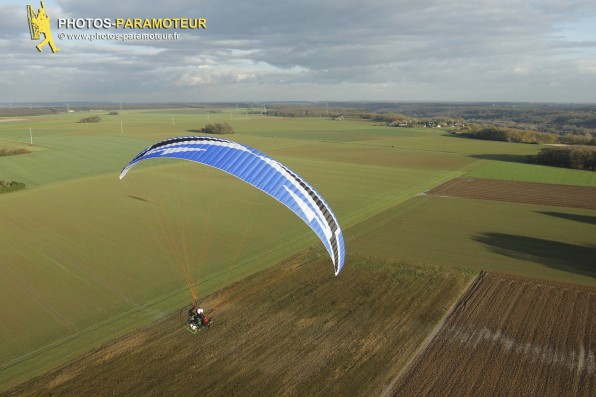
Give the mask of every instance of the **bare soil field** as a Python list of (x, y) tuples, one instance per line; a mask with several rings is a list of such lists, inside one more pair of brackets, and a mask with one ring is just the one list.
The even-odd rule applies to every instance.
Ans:
[(427, 192), (431, 195), (501, 201), (544, 205), (591, 209), (596, 209), (596, 188), (592, 187), (546, 184), (469, 178), (461, 177), (447, 182)]
[(329, 260), (316, 257), (293, 260), (257, 274), (202, 301), (206, 311), (213, 309), (211, 329), (192, 336), (184, 327), (177, 313), (147, 328), (115, 341), (64, 366), (0, 394), (10, 396), (52, 395), (71, 396), (103, 395), (126, 396), (288, 396), (378, 396), (411, 358), (419, 345), (473, 280), (473, 274), (429, 266), (415, 267), (350, 256), (341, 274), (335, 278)]
[(391, 396), (593, 396), (596, 392), (596, 289), (501, 275), (481, 273), (460, 299), (437, 334), (397, 380)]

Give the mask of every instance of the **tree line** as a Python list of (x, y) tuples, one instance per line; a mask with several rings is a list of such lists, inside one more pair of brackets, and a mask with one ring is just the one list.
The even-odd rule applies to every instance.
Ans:
[(30, 152), (30, 151), (26, 149), (22, 148), (0, 148), (0, 156), (6, 156), (31, 153)]
[(534, 163), (559, 167), (596, 171), (596, 147), (581, 145), (575, 145), (573, 146), (549, 147), (544, 148), (535, 156), (530, 156), (530, 161)]
[(476, 139), (522, 143), (528, 143), (551, 144), (559, 143), (559, 138), (556, 134), (543, 132), (513, 129), (507, 129), (491, 127), (485, 128), (480, 128), (473, 126), (470, 131), (462, 132), (458, 135)]
[(26, 185), (23, 183), (15, 181), (8, 182), (3, 180), (0, 180), (0, 194), (18, 190), (25, 189)]
[(473, 125), (466, 131), (462, 131), (457, 135), (477, 139), (523, 143), (548, 144), (590, 145), (596, 145), (596, 138), (590, 134), (578, 135), (567, 134), (562, 136), (554, 133), (533, 131), (510, 128), (484, 127)]

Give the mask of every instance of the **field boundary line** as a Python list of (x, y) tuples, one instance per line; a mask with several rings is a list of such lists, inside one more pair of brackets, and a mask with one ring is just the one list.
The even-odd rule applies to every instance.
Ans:
[(463, 174), (459, 171), (452, 171), (411, 187), (405, 189), (401, 192), (397, 194), (375, 203), (368, 207), (362, 209), (343, 218), (342, 223), (344, 229), (350, 228), (368, 220), (369, 219), (414, 197), (418, 194), (423, 193)]
[(393, 394), (395, 385), (400, 378), (408, 373), (411, 368), (414, 368), (426, 350), (450, 318), (454, 315), (461, 305), (466, 302), (473, 293), (477, 290), (478, 286), (483, 280), (486, 274), (487, 273), (481, 270), (477, 276), (469, 282), (461, 295), (451, 306), (445, 314), (437, 323), (421, 343), (411, 357), (398, 373), (384, 389), (380, 395), (380, 397), (391, 397)]
[[(78, 338), (82, 337), (103, 327), (111, 324), (127, 316), (149, 309), (153, 306), (168, 300), (180, 294), (184, 293), (188, 290), (188, 286), (184, 286), (173, 290), (157, 297), (137, 306), (114, 315), (68, 335), (4, 363), (0, 363), (0, 373), (23, 362), (36, 357), (44, 353)], [(192, 284), (192, 286), (197, 286), (226, 275), (227, 273), (280, 251), (287, 246), (294, 244), (298, 244), (311, 238), (310, 234), (306, 233), (277, 246), (239, 262), (225, 269), (215, 273), (210, 276), (205, 278), (198, 282)], [(295, 254), (285, 256), (277, 261), (273, 265), (282, 263), (296, 256), (308, 251), (310, 247), (307, 247)], [(315, 249), (315, 254), (322, 252), (322, 249)], [(257, 274), (266, 269), (262, 269), (253, 274)]]

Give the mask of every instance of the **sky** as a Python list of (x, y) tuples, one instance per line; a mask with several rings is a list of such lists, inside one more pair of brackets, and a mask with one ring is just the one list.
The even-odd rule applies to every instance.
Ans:
[[(343, 0), (198, 0), (162, 1), (158, 4), (137, 0), (106, 2), (75, 0), (45, 0), (45, 9), (51, 20), (51, 31), (59, 51), (53, 54), (47, 45), (39, 53), (35, 47), (43, 39), (31, 40), (27, 19), (26, 4), (39, 8), (39, 1), (0, 1), (0, 103), (101, 101), (124, 102), (347, 101), (375, 101), (596, 102), (596, 2), (580, 0)], [(75, 19), (158, 18), (205, 18), (207, 29), (68, 29), (57, 24), (59, 18)], [(180, 35), (174, 40), (75, 40), (67, 34), (102, 34), (159, 33)]]

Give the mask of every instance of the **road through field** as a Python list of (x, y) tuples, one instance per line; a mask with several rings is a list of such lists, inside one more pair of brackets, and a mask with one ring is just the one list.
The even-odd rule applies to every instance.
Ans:
[[(225, 174), (186, 162), (141, 164), (123, 182), (117, 178), (122, 167), (137, 153), (155, 141), (194, 133), (215, 117), (229, 121), (237, 131), (232, 139), (258, 149), (283, 162), (309, 181), (333, 208), (345, 233), (347, 253), (382, 259), (388, 263), (429, 264), (430, 273), (418, 273), (432, 289), (434, 273), (484, 268), (586, 282), (593, 271), (585, 259), (594, 251), (584, 241), (592, 235), (589, 210), (558, 211), (509, 203), (445, 198), (418, 194), (455, 177), (496, 163), (499, 173), (508, 162), (492, 160), (488, 156), (534, 154), (539, 149), (532, 145), (457, 139), (438, 129), (401, 129), (348, 120), (338, 122), (323, 118), (293, 118), (260, 117), (236, 119), (225, 113), (158, 111), (124, 111), (117, 116), (104, 117), (101, 123), (78, 123), (79, 119), (92, 113), (69, 113), (27, 118), (27, 122), (0, 124), (0, 146), (29, 148), (29, 155), (0, 157), (0, 179), (23, 181), (28, 189), (0, 196), (1, 217), (0, 248), (4, 259), (0, 267), (0, 300), (12, 304), (3, 306), (0, 339), (10, 342), (0, 344), (0, 390), (44, 372), (123, 335), (167, 316), (190, 297), (182, 268), (189, 269), (202, 297), (310, 248), (320, 253), (324, 250), (304, 224), (280, 204)], [(410, 321), (418, 333), (387, 355), (408, 356), (430, 329), (416, 327), (437, 320), (446, 308), (436, 295), (423, 295), (417, 300), (401, 295), (402, 283), (393, 296), (424, 312)], [(396, 325), (409, 326), (397, 311)], [(355, 282), (348, 291), (366, 288)], [(44, 318), (44, 328), (37, 326), (38, 317)], [(368, 337), (344, 331), (348, 337)], [(30, 146), (30, 126), (35, 146)], [(31, 307), (37, 308), (36, 317), (30, 314)]]
[[(165, 314), (177, 306), (176, 300), (185, 300), (186, 275), (203, 296), (318, 243), (312, 233), (282, 205), (224, 173), (185, 162), (156, 162), (141, 165), (122, 182), (117, 173), (135, 154), (158, 139), (186, 134), (206, 122), (206, 114), (178, 118), (174, 127), (169, 114), (151, 115), (125, 111), (92, 125), (77, 122), (79, 118), (66, 114), (30, 119), (36, 150), (33, 154), (0, 158), (0, 179), (23, 181), (28, 188), (0, 198), (5, 228), (0, 228), (0, 246), (5, 262), (0, 268), (0, 296), (13, 304), (4, 308), (0, 337), (11, 342), (0, 345), (0, 385), (52, 368), (52, 362), (60, 363)], [(267, 118), (231, 122), (241, 131), (249, 127), (261, 131), (271, 123), (278, 136), (274, 138), (237, 133), (232, 139), (258, 149), (285, 163), (315, 186), (331, 205), (345, 232), (346, 241), (359, 231), (357, 225), (380, 212), (460, 174), (459, 167), (475, 161), (466, 157), (408, 153), (389, 147), (368, 147), (287, 139), (288, 129), (299, 135), (313, 127), (312, 135), (351, 135), (350, 139), (367, 138), (376, 130), (383, 130), (386, 138), (391, 131), (362, 123), (336, 124), (326, 120), (283, 120)], [(13, 143), (30, 137), (28, 128), (8, 122), (0, 128), (0, 143)], [(36, 306), (46, 322), (43, 329), (36, 327), (36, 321), (27, 311)]]

